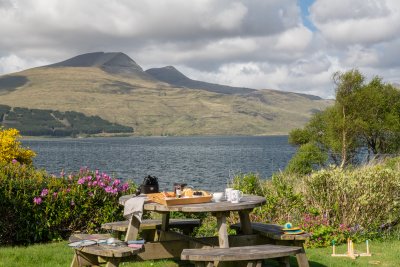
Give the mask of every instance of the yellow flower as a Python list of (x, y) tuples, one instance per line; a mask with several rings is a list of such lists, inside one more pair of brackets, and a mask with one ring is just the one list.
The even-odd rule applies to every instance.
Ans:
[(12, 162), (14, 159), (21, 163), (30, 164), (32, 163), (32, 159), (36, 156), (35, 152), (27, 148), (23, 148), (19, 140), (21, 136), (20, 135), (18, 130), (13, 128), (7, 129), (0, 127), (0, 162)]

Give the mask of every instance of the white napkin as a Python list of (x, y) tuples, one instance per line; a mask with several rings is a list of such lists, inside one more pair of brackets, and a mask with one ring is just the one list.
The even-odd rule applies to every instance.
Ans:
[(139, 222), (141, 222), (143, 213), (143, 206), (145, 199), (145, 197), (133, 197), (126, 201), (124, 207), (124, 217), (130, 220), (131, 216), (135, 216)]

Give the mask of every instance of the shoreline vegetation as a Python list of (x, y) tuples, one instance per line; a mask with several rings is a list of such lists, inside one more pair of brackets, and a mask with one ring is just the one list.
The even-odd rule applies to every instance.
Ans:
[(24, 136), (64, 137), (74, 137), (79, 138), (87, 136), (112, 136), (131, 135), (135, 132), (133, 128), (116, 123), (112, 123), (97, 116), (87, 116), (83, 113), (72, 111), (61, 112), (56, 110), (38, 109), (32, 109), (16, 107), (12, 107), (5, 105), (0, 105), (0, 126), (7, 128), (15, 128)]

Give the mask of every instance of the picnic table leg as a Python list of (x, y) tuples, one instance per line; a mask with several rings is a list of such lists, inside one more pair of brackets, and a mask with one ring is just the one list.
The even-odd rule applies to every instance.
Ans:
[(118, 258), (107, 258), (107, 262), (106, 267), (118, 267), (119, 265), (120, 259)]
[(99, 265), (98, 258), (97, 256), (90, 254), (84, 253), (80, 251), (75, 250), (75, 254), (73, 258), (73, 260), (71, 264), (71, 267), (90, 266), (97, 266)]
[(299, 267), (309, 267), (309, 264), (304, 247), (304, 240), (296, 240), (293, 245), (296, 246), (300, 247), (302, 248), (301, 253), (296, 254), (296, 256), (297, 262)]
[(159, 237), (159, 241), (161, 241), (165, 240), (166, 236), (165, 237), (165, 232), (167, 232), (169, 228), (169, 224), (170, 214), (169, 212), (166, 212), (162, 213), (162, 220), (161, 229)]
[(140, 223), (138, 219), (134, 216), (133, 215), (129, 221), (127, 232), (125, 236), (125, 242), (129, 241), (130, 240), (137, 240), (138, 232), (139, 234)]
[(241, 210), (243, 211), (239, 211), (239, 214), (241, 226), (241, 230), (243, 234), (249, 235), (253, 233), (253, 232), (252, 228), (249, 213), (252, 211), (250, 210)]
[(217, 212), (213, 215), (217, 217), (217, 226), (218, 230), (219, 246), (221, 248), (229, 248), (229, 243), (227, 227), (226, 220), (227, 215), (229, 215), (229, 212)]
[(249, 261), (246, 266), (247, 267), (262, 267), (262, 261), (260, 260), (256, 261)]

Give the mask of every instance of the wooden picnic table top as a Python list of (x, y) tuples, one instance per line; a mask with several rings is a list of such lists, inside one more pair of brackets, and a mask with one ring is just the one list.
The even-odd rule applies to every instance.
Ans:
[[(187, 212), (191, 213), (204, 212), (220, 212), (237, 211), (250, 210), (265, 203), (266, 201), (264, 197), (252, 195), (244, 195), (239, 203), (232, 203), (228, 201), (212, 202), (193, 204), (188, 204), (168, 206), (154, 202), (146, 201), (144, 205), (144, 210), (151, 211), (165, 212), (174, 211)], [(122, 206), (130, 198), (134, 197), (134, 195), (127, 195), (120, 197), (119, 202)]]

